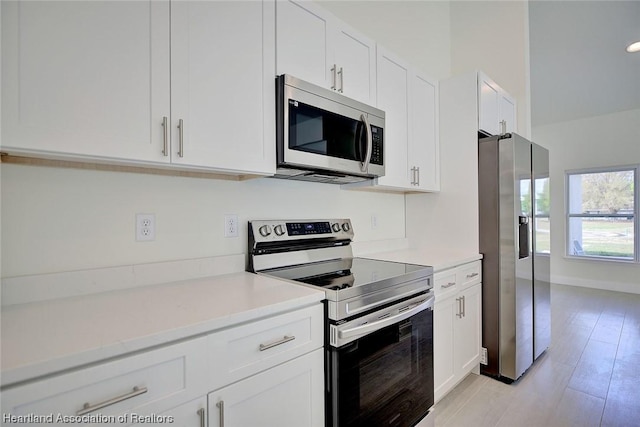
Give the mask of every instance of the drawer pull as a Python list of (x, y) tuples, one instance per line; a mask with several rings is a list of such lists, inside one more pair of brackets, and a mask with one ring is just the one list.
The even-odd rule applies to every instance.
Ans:
[(138, 396), (142, 394), (147, 393), (148, 389), (145, 387), (137, 387), (137, 386), (133, 388), (132, 392), (116, 397), (110, 399), (94, 405), (92, 405), (88, 402), (83, 405), (83, 409), (79, 410), (76, 414), (79, 416), (81, 416), (95, 411), (112, 405), (134, 397)]
[(457, 283), (455, 282), (449, 282), (445, 285), (441, 285), (441, 288), (445, 289), (453, 286)]
[(200, 408), (199, 410), (198, 408), (197, 415), (199, 416), (200, 422), (200, 427), (205, 427), (206, 425), (206, 421), (205, 410), (204, 408)]
[(295, 336), (286, 336), (286, 334), (283, 338), (277, 341), (267, 344), (260, 344), (259, 349), (260, 351), (264, 351), (266, 350), (277, 346), (293, 340), (295, 339)]
[(479, 273), (475, 272), (471, 274), (467, 274), (466, 277), (469, 278), (473, 278), (479, 275)]

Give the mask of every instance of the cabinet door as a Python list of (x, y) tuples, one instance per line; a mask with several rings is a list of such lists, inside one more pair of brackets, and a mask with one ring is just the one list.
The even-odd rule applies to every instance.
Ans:
[(3, 150), (13, 153), (54, 156), (59, 154), (153, 162), (168, 162), (170, 158), (163, 155), (163, 117), (169, 117), (169, 5), (167, 1), (104, 2), (22, 2), (2, 2), (2, 136)]
[(338, 91), (349, 97), (370, 105), (375, 105), (376, 99), (375, 95), (376, 69), (376, 55), (375, 42), (359, 34), (341, 23), (337, 23), (335, 30), (331, 33), (333, 37), (331, 45), (334, 53), (334, 64), (330, 64), (330, 68), (336, 65), (336, 87)]
[(288, 74), (323, 87), (329, 87), (334, 85), (331, 69), (333, 62), (333, 58), (329, 57), (330, 27), (328, 20), (328, 13), (318, 6), (310, 2), (294, 1), (276, 1), (276, 34), (277, 56), (277, 74)]
[(456, 374), (454, 362), (454, 345), (455, 323), (458, 319), (456, 316), (458, 313), (458, 305), (455, 297), (452, 297), (436, 302), (434, 309), (434, 392), (436, 401), (440, 400), (455, 383), (456, 380), (455, 375)]
[(417, 190), (424, 191), (440, 191), (440, 170), (438, 124), (438, 98), (437, 84), (424, 76), (415, 73), (411, 75), (410, 108), (410, 128), (411, 132), (409, 141), (408, 152), (409, 165), (411, 176), (411, 186)]
[(499, 99), (500, 122), (504, 121), (505, 131), (506, 133), (517, 132), (516, 111), (516, 103), (514, 98), (509, 95), (505, 92), (501, 92)]
[(324, 360), (323, 349), (318, 349), (312, 352), (283, 364), (211, 393), (208, 395), (209, 427), (245, 427), (249, 426), (272, 427), (324, 427)]
[(147, 416), (142, 419), (138, 420), (138, 424), (143, 424), (146, 426), (163, 427), (169, 424), (181, 427), (202, 427), (207, 425), (207, 400), (205, 395), (200, 398), (196, 399), (164, 412), (157, 416), (151, 415)]
[(377, 88), (378, 108), (382, 109), (385, 113), (384, 159), (385, 165), (385, 176), (378, 179), (378, 183), (385, 186), (410, 187), (409, 169), (407, 163), (409, 96), (409, 66), (378, 45), (377, 56)]
[(499, 126), (500, 116), (499, 108), (500, 88), (490, 79), (482, 73), (478, 73), (478, 95), (479, 99), (478, 104), (478, 128), (483, 131), (491, 135), (498, 135), (500, 132)]
[(455, 364), (460, 370), (463, 377), (465, 375), (478, 364), (480, 360), (481, 342), (481, 285), (477, 284), (463, 291), (459, 295), (462, 299), (462, 317), (456, 320), (455, 344), (456, 350), (454, 357)]
[(259, 2), (180, 2), (171, 3), (171, 84), (172, 106), (171, 133), (172, 146), (171, 153), (172, 162), (194, 166), (211, 167), (221, 170), (268, 174), (275, 172), (275, 91), (274, 87), (275, 54), (273, 48), (274, 3), (269, 1)]

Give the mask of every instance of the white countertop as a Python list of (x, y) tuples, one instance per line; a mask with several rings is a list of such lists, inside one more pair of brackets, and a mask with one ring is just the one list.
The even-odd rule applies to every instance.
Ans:
[(364, 257), (382, 260), (408, 263), (422, 265), (428, 265), (433, 267), (435, 272), (440, 271), (470, 262), (482, 259), (482, 255), (477, 253), (451, 253), (422, 249), (404, 249), (394, 251), (373, 253), (364, 255)]
[(325, 292), (267, 277), (243, 272), (230, 274), (93, 294), (2, 307), (1, 322), (2, 344), (2, 386), (38, 377), (205, 333), (316, 303), (324, 299)]

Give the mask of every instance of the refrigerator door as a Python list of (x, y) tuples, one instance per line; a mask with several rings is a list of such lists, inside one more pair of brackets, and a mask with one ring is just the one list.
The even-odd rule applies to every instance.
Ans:
[(550, 311), (550, 224), (549, 220), (550, 206), (549, 177), (549, 155), (547, 149), (532, 143), (532, 155), (533, 195), (533, 219), (532, 223), (533, 237), (533, 263), (534, 279), (533, 286), (534, 308), (534, 361), (549, 347), (551, 338)]
[(531, 179), (531, 143), (518, 135), (512, 134), (511, 138), (499, 140), (500, 170), (500, 256), (501, 260), (500, 323), (500, 376), (513, 380), (521, 376), (533, 363), (533, 265), (531, 251), (532, 184)]
[(504, 136), (481, 139), (479, 143), (480, 250), (483, 254), (483, 345), (488, 351), (488, 364), (482, 367), (483, 374), (514, 381), (530, 366), (533, 360), (532, 258), (531, 253), (531, 143), (514, 134)]

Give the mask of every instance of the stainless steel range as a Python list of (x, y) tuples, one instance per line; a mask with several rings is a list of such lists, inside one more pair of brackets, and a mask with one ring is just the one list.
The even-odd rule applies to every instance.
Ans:
[(326, 368), (326, 425), (331, 427), (364, 426), (413, 426), (427, 415), (433, 404), (433, 267), (361, 258), (354, 258), (350, 244), (354, 236), (350, 219), (329, 219), (325, 220), (270, 220), (249, 222), (249, 271), (291, 281), (297, 284), (324, 289), (326, 297), (326, 335), (325, 346)]

